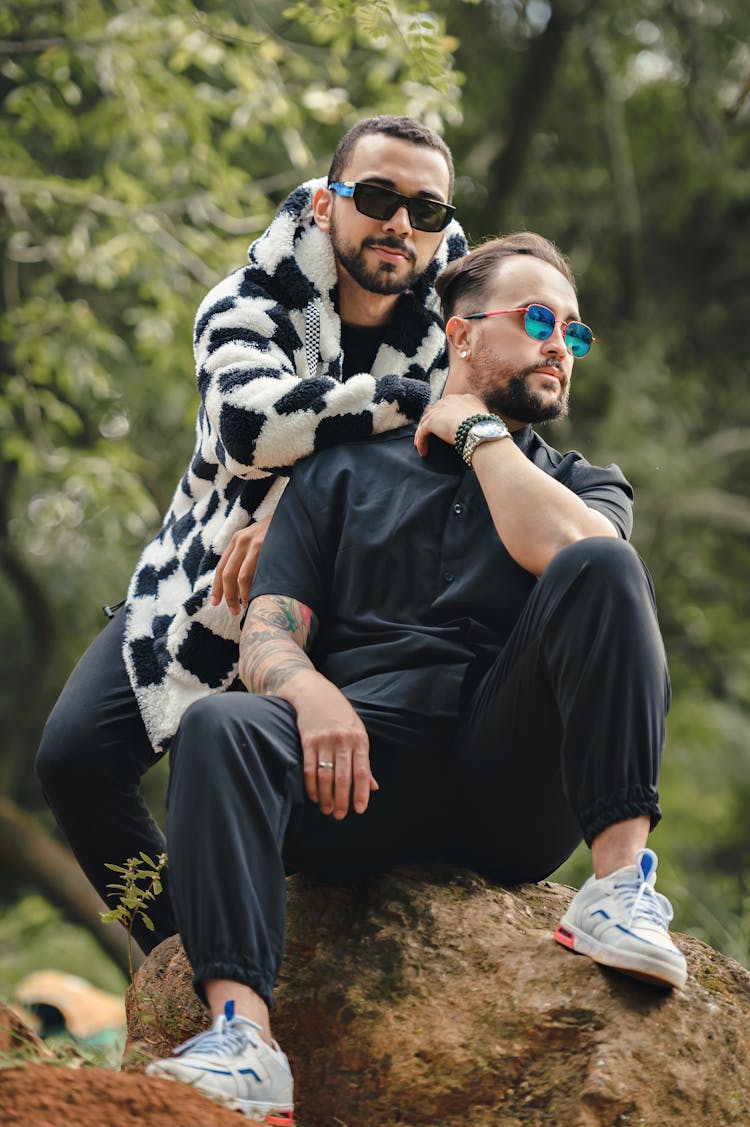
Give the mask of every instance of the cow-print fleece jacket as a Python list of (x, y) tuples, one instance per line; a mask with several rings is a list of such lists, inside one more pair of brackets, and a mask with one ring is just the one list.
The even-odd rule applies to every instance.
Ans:
[(370, 373), (357, 374), (342, 383), (341, 325), (337, 310), (336, 271), (331, 241), (312, 221), (312, 200), (323, 179), (305, 182), (286, 199), (268, 228), (249, 248), (249, 262), (211, 290), (198, 309), (193, 339), (200, 398), (194, 452), (157, 536), (144, 550), (129, 586), (124, 619), (124, 660), (154, 751), (162, 751), (173, 736), (187, 707), (200, 697), (225, 689), (236, 679), (241, 618), (208, 601), (215, 569), (232, 533), (273, 512), (295, 461), (330, 445), (393, 429), (419, 418), (428, 401), (440, 393), (447, 373), (447, 357), (434, 280), (441, 268), (467, 251), (461, 226), (452, 220), (435, 260), (413, 288), (400, 295), (395, 315), (387, 327)]

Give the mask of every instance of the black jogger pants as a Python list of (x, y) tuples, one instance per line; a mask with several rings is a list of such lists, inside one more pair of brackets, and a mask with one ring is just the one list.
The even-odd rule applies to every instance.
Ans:
[(278, 698), (234, 693), (205, 699), (188, 709), (173, 744), (168, 802), (168, 835), (173, 904), (198, 991), (207, 978), (225, 978), (251, 985), (269, 1004), (283, 952), (285, 920), (285, 872), (290, 868), (328, 879), (348, 878), (403, 863), (431, 860), (470, 867), (505, 884), (541, 879), (561, 864), (583, 838), (589, 842), (610, 824), (642, 815), (660, 819), (656, 786), (669, 700), (669, 681), (650, 580), (636, 553), (622, 541), (596, 537), (563, 549), (542, 575), (508, 641), (453, 725), (383, 709), (358, 708), (369, 734), (372, 771), (380, 785), (365, 813), (334, 822), (304, 796), (300, 747), (293, 709)]
[[(140, 790), (141, 776), (158, 761), (147, 735), (122, 657), (122, 612), (97, 636), (72, 672), (46, 724), (37, 757), (36, 769), (45, 797), (78, 862), (103, 900), (108, 898), (107, 884), (117, 879), (105, 863), (121, 863), (144, 852), (153, 857), (166, 850), (165, 836), (149, 812)], [(165, 890), (148, 909), (155, 928), (152, 933), (137, 920), (132, 933), (145, 953), (177, 930), (168, 892), (168, 877), (165, 873)]]

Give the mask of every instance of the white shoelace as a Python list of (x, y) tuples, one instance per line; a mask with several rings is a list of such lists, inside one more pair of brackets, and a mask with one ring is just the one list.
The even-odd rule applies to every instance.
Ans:
[(645, 880), (639, 874), (638, 878), (615, 882), (614, 887), (623, 897), (630, 911), (627, 927), (632, 927), (637, 918), (666, 929), (673, 918), (673, 909), (667, 897), (659, 893)]
[(224, 1015), (220, 1015), (212, 1028), (199, 1034), (195, 1035), (174, 1049), (174, 1055), (182, 1054), (192, 1050), (196, 1050), (205, 1053), (216, 1051), (223, 1053), (230, 1051), (236, 1053), (242, 1052), (248, 1044), (257, 1049), (258, 1045), (252, 1036), (251, 1029), (243, 1023), (235, 1023), (234, 1018), (230, 1023)]

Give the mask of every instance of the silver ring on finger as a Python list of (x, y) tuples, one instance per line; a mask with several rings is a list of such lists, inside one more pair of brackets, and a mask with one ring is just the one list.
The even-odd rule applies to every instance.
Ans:
[(326, 769), (335, 769), (335, 764), (331, 761), (320, 761), (317, 765), (317, 770)]

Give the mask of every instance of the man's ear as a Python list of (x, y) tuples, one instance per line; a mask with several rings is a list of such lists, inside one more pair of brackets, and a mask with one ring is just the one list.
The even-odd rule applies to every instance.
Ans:
[(331, 217), (333, 205), (333, 197), (334, 193), (328, 188), (319, 188), (315, 193), (313, 199), (313, 215), (316, 225), (324, 232), (329, 233), (331, 224)]
[(457, 316), (452, 316), (448, 321), (445, 327), (446, 338), (458, 353), (469, 348), (469, 325), (465, 320)]

